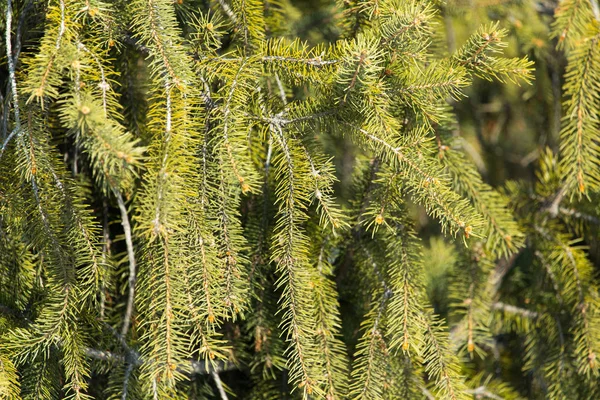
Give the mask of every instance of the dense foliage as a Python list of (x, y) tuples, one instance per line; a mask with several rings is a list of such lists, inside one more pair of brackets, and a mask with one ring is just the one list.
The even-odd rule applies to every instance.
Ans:
[(599, 399), (600, 315), (597, 278), (600, 213), (600, 14), (596, 0), (539, 1), (317, 0), (7, 0), (2, 4), (0, 78), (0, 397), (8, 399), (202, 399), (409, 399), (526, 398)]

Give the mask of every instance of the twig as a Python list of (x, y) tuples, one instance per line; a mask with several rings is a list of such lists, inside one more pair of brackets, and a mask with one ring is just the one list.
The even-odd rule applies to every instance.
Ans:
[(136, 278), (136, 263), (132, 240), (131, 229), (126, 207), (120, 191), (116, 189), (113, 191), (116, 197), (121, 214), (122, 224), (124, 230), (129, 264), (129, 289), (127, 305), (121, 335), (124, 340), (129, 330), (134, 305)]
[(102, 361), (119, 362), (123, 362), (126, 360), (123, 356), (107, 351), (100, 350), (91, 348), (85, 348), (84, 351), (85, 355), (90, 358)]
[(129, 34), (124, 34), (122, 39), (124, 43), (128, 44), (135, 48), (139, 51), (145, 55), (149, 55), (150, 53), (150, 49), (146, 46), (140, 43), (138, 39), (133, 37)]
[[(560, 206), (559, 205), (557, 209), (559, 214), (569, 216), (580, 219), (597, 224), (600, 224), (600, 218), (593, 215), (588, 214), (578, 211), (574, 209)], [(548, 200), (541, 196), (531, 195), (530, 194), (529, 198), (536, 201), (548, 203)], [(546, 207), (542, 207), (540, 211), (549, 211), (551, 205)]]
[(538, 159), (539, 157), (539, 149), (536, 148), (523, 157), (519, 162), (519, 163), (522, 167), (526, 167), (534, 161)]
[(153, 398), (154, 400), (158, 400), (159, 396), (158, 398), (157, 378), (156, 377), (152, 380), (152, 384)]
[(435, 396), (424, 386), (420, 386), (420, 388), (422, 392), (428, 400), (435, 400)]
[(127, 395), (128, 391), (129, 381), (131, 374), (135, 366), (133, 363), (129, 362), (125, 371), (124, 378), (122, 394), (121, 400), (127, 400)]
[(590, 0), (592, 10), (596, 21), (600, 22), (600, 9), (596, 0)]
[(558, 215), (559, 211), (559, 207), (562, 200), (566, 194), (567, 192), (567, 186), (563, 185), (555, 196), (551, 203), (546, 207), (541, 210), (543, 211), (547, 211), (552, 217), (556, 217)]
[(286, 125), (291, 124), (298, 123), (306, 121), (320, 118), (326, 116), (333, 115), (339, 110), (336, 108), (332, 108), (318, 113), (301, 116), (291, 119), (282, 118), (282, 116), (286, 114), (285, 110), (271, 117), (267, 117), (250, 114), (246, 114), (249, 118), (266, 122), (274, 124), (282, 127)]
[(503, 400), (504, 398), (497, 395), (487, 390), (488, 389), (484, 386), (480, 386), (474, 389), (468, 390), (466, 392), (474, 395), (475, 398), (479, 399), (483, 397), (483, 398), (487, 398), (495, 400)]
[(105, 322), (101, 322), (113, 335), (119, 342), (123, 349), (132, 360), (134, 360), (133, 364), (137, 366), (140, 354), (129, 346), (124, 338), (109, 324)]
[(471, 143), (465, 139), (461, 136), (458, 136), (460, 145), (470, 157), (473, 162), (476, 166), (479, 171), (482, 175), (486, 175), (488, 172), (485, 162), (481, 156)]
[(221, 399), (222, 400), (228, 400), (228, 397), (224, 389), (218, 372), (214, 370), (210, 372), (214, 380), (220, 395)]
[[(110, 233), (109, 229), (108, 212), (108, 204), (107, 200), (105, 196), (103, 196), (103, 244), (102, 257), (104, 262), (106, 263), (107, 257), (110, 253), (111, 249)], [(105, 283), (101, 281), (100, 306), (100, 318), (104, 320), (105, 312), (106, 295), (105, 290)]]
[(581, 219), (600, 225), (600, 218), (595, 217), (595, 216), (583, 213), (580, 212), (576, 210), (563, 207), (558, 207), (558, 210), (560, 214), (573, 217), (576, 218)]
[(12, 0), (7, 0), (6, 13), (6, 32), (5, 36), (6, 42), (6, 49), (9, 73), (9, 84), (11, 89), (14, 105), (14, 109), (16, 130), (20, 132), (20, 112), (15, 73), (15, 66), (14, 59), (12, 55), (11, 28), (12, 30)]
[(17, 133), (19, 133), (20, 129), (19, 128), (15, 128), (6, 139), (3, 144), (1, 149), (0, 150), (0, 159), (1, 159), (6, 148), (8, 144)]
[(275, 78), (279, 91), (280, 97), (285, 107), (287, 104), (287, 100), (284, 88), (282, 83), (278, 75), (279, 74), (275, 74)]
[(539, 315), (537, 312), (529, 310), (515, 306), (500, 302), (492, 303), (491, 309), (499, 311), (502, 311), (513, 314), (517, 314), (530, 319), (535, 319), (539, 317)]
[[(320, 68), (331, 65), (338, 64), (341, 60), (334, 59), (324, 60), (320, 55), (312, 58), (301, 58), (281, 56), (271, 55), (273, 56), (263, 56), (257, 59), (262, 62), (283, 62), (298, 63), (312, 66), (313, 67)], [(239, 63), (244, 61), (244, 58), (240, 57), (216, 57), (200, 56), (196, 55), (196, 61), (221, 62)]]
[[(204, 375), (226, 371), (235, 370), (239, 368), (236, 365), (227, 361), (219, 361), (215, 362), (211, 361), (208, 365), (204, 362), (196, 360), (189, 360), (189, 367), (178, 367), (177, 370), (184, 374), (191, 374)], [(89, 358), (101, 361), (116, 363), (124, 363), (128, 361), (126, 356), (109, 351), (96, 349), (88, 347), (84, 349), (84, 354)], [(135, 368), (148, 363), (153, 363), (156, 361), (149, 361), (144, 359), (140, 356), (131, 361)], [(138, 352), (132, 350), (137, 356)]]
[[(17, 27), (16, 35), (15, 39), (16, 39), (14, 54), (12, 54), (12, 64), (13, 76), (21, 50), (21, 38), (24, 21), (28, 11), (33, 6), (33, 2), (30, 0), (26, 4), (21, 13)], [(12, 49), (8, 45), (10, 38), (12, 20), (8, 20), (8, 14), (10, 11), (12, 19), (12, 13), (11, 2), (8, 2), (7, 7), (7, 22), (6, 29), (7, 51), (7, 58), (11, 58)], [(8, 123), (8, 112), (10, 101), (11, 92), (10, 91), (11, 87), (16, 87), (16, 85), (10, 85), (5, 105), (5, 112), (3, 116), (3, 137), (5, 137)], [(1, 100), (4, 100), (3, 96)], [(9, 69), (10, 71), (10, 64)]]
[[(15, 70), (15, 64), (14, 59), (12, 56), (11, 30), (12, 24), (12, 0), (7, 0), (6, 13), (6, 51), (9, 73), (9, 86), (11, 90), (14, 105), (13, 109), (15, 117), (15, 129), (18, 133), (17, 137), (19, 141), (19, 144), (25, 154), (28, 162), (31, 163), (31, 160), (29, 154), (27, 154), (23, 137), (23, 132), (21, 128), (20, 112)], [(41, 208), (38, 193), (38, 188), (35, 176), (31, 176), (31, 180), (32, 186), (36, 201), (39, 209), (42, 214), (42, 219), (47, 227), (47, 222)]]
[(1, 117), (2, 129), (2, 139), (5, 139), (7, 136), (9, 118), (10, 112), (9, 108), (10, 98), (10, 90), (8, 87), (7, 92), (7, 97), (5, 98), (3, 93), (0, 90), (0, 104), (2, 104), (2, 113)]
[(232, 22), (234, 24), (238, 24), (237, 17), (228, 4), (223, 0), (217, 0), (217, 1), (224, 12)]
[(101, 82), (99, 86), (102, 91), (102, 95), (103, 109), (105, 118), (109, 117), (108, 116), (107, 109), (107, 91), (110, 87), (109, 83), (107, 82), (105, 72), (102, 64), (100, 60), (96, 54), (91, 51), (82, 43), (78, 41), (77, 47), (82, 49), (86, 52), (91, 55), (95, 62), (100, 72)]

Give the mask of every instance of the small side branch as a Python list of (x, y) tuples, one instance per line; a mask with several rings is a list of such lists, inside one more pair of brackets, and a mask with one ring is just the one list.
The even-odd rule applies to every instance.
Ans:
[(529, 319), (535, 319), (539, 317), (539, 315), (537, 312), (511, 305), (500, 302), (497, 302), (491, 305), (493, 310), (502, 311), (507, 313), (519, 315)]
[(600, 218), (588, 214), (582, 213), (574, 209), (567, 208), (563, 207), (559, 207), (558, 212), (562, 215), (584, 220), (595, 224), (600, 225)]
[[(236, 365), (227, 361), (207, 362), (195, 360), (188, 360), (191, 368), (187, 367), (177, 368), (182, 374), (190, 374), (205, 375), (238, 369)], [(154, 362), (142, 358), (136, 351), (132, 350), (132, 351), (136, 357), (131, 357), (131, 360), (127, 357), (121, 354), (117, 354), (112, 352), (93, 348), (85, 348), (84, 353), (89, 358), (100, 361), (114, 363), (120, 363), (131, 362), (134, 367), (138, 367), (145, 364)]]
[(558, 215), (559, 211), (560, 204), (562, 201), (567, 192), (567, 186), (565, 185), (561, 187), (561, 188), (556, 195), (552, 201), (544, 210), (545, 211), (549, 212), (549, 213), (552, 217), (556, 217)]
[(217, 0), (220, 6), (223, 11), (232, 22), (233, 24), (237, 24), (238, 22), (237, 17), (229, 5), (225, 0)]
[(591, 6), (594, 16), (594, 17), (596, 20), (596, 21), (600, 22), (600, 8), (598, 5), (598, 4), (597, 0), (590, 0)]
[(122, 224), (124, 231), (126, 243), (129, 265), (129, 278), (128, 282), (129, 286), (128, 298), (123, 325), (120, 337), (125, 338), (129, 329), (133, 312), (135, 295), (136, 275), (136, 263), (132, 240), (131, 227), (127, 212), (127, 209), (120, 191), (114, 189), (114, 193), (116, 197), (121, 214)]
[(211, 374), (214, 380), (220, 395), (221, 399), (222, 400), (228, 400), (228, 397), (224, 389), (218, 372), (212, 369)]
[(474, 397), (478, 399), (484, 397), (482, 398), (486, 398), (496, 400), (503, 400), (503, 397), (501, 397), (491, 392), (484, 386), (479, 386), (479, 387), (467, 391), (467, 393), (473, 394)]
[(127, 398), (129, 385), (129, 381), (135, 365), (134, 364), (130, 362), (127, 366), (125, 371), (124, 378), (122, 396), (122, 400), (126, 400)]
[(424, 386), (420, 386), (420, 388), (425, 397), (429, 400), (435, 400), (435, 396)]
[(16, 128), (9, 134), (9, 135), (3, 143), (2, 147), (0, 150), (0, 159), (1, 159), (5, 150), (9, 143), (18, 132), (19, 134), (20, 129)]
[(20, 131), (20, 112), (15, 72), (15, 64), (12, 52), (11, 30), (12, 28), (12, 0), (7, 0), (6, 13), (6, 31), (5, 35), (6, 43), (6, 51), (9, 73), (9, 82), (12, 94), (14, 105), (15, 122), (17, 131)]

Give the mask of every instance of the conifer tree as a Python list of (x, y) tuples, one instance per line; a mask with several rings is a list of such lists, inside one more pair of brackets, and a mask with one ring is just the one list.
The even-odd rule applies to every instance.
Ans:
[[(600, 304), (598, 299), (600, 158), (598, 113), (600, 109), (600, 14), (596, 0), (563, 0), (558, 4), (478, 0), (473, 8), (459, 1), (393, 0), (302, 1), (278, 0), (7, 0), (2, 5), (0, 175), (0, 399), (338, 399), (599, 398)], [(515, 164), (506, 154), (521, 154), (532, 149)]]

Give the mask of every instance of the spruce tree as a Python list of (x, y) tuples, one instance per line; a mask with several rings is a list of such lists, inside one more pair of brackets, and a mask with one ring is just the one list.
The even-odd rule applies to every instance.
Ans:
[(470, 399), (599, 399), (600, 303), (596, 275), (600, 260), (600, 135), (600, 12), (596, 0), (537, 2), (390, 0), (263, 0), (7, 0), (0, 5), (3, 42), (0, 46), (0, 398), (5, 399)]

